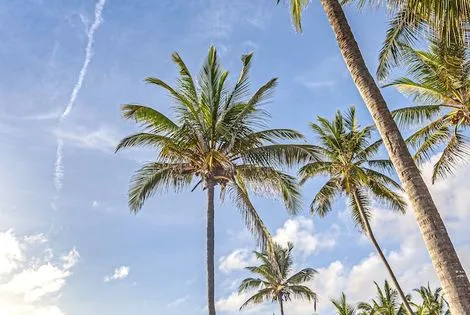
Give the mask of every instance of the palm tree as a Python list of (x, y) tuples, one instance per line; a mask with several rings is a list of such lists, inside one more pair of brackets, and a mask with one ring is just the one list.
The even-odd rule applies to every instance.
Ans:
[(201, 184), (207, 193), (207, 262), (208, 284), (208, 307), (210, 315), (215, 314), (214, 295), (214, 199), (215, 187), (220, 186), (222, 196), (228, 193), (239, 209), (247, 226), (254, 233), (262, 247), (270, 241), (269, 233), (255, 209), (248, 194), (250, 190), (260, 194), (270, 194), (281, 198), (290, 212), (294, 213), (299, 209), (300, 197), (295, 179), (279, 170), (280, 167), (292, 165), (310, 158), (311, 154), (311, 146), (305, 145), (279, 144), (279, 141), (301, 139), (301, 133), (288, 129), (264, 129), (267, 113), (261, 107), (273, 91), (276, 85), (277, 79), (270, 80), (249, 97), (249, 71), (253, 54), (243, 55), (241, 75), (231, 89), (227, 82), (228, 72), (223, 70), (219, 62), (215, 48), (212, 46), (196, 82), (178, 53), (173, 53), (172, 58), (180, 70), (177, 86), (173, 87), (157, 78), (150, 77), (145, 81), (165, 89), (170, 95), (174, 103), (175, 119), (171, 119), (154, 108), (136, 104), (123, 105), (122, 111), (124, 118), (133, 120), (141, 126), (142, 131), (121, 140), (115, 151), (131, 147), (150, 147), (155, 149), (158, 153), (155, 161), (143, 165), (131, 179), (129, 193), (129, 206), (132, 212), (139, 212), (145, 201), (155, 193), (173, 189), (178, 192), (187, 187), (198, 177), (198, 181), (194, 189)]
[[(371, 114), (410, 202), (433, 264), (449, 302), (451, 310), (454, 314), (470, 314), (470, 283), (430, 193), (415, 163), (380, 91), (366, 65), (358, 45), (355, 39), (339, 0), (319, 0), (322, 6), (335, 35), (342, 55), (353, 80)], [(390, 0), (385, 3), (408, 4), (409, 8), (414, 6), (427, 7), (427, 21), (436, 23), (435, 28), (440, 29), (438, 20), (431, 17), (445, 16), (449, 18), (449, 22), (440, 25), (450, 25), (461, 15), (447, 9), (443, 4), (451, 2), (466, 16), (466, 21), (470, 20), (468, 17), (470, 13), (468, 0), (454, 0), (450, 1), (434, 0)], [(294, 24), (298, 30), (301, 30), (301, 19), (303, 10), (310, 1), (306, 0), (289, 0), (291, 13)]]
[(389, 283), (386, 280), (384, 286), (383, 290), (375, 281), (374, 283), (377, 289), (377, 298), (372, 300), (371, 303), (366, 303), (364, 302), (360, 303), (358, 307), (360, 315), (405, 315), (406, 313), (405, 309), (402, 304), (399, 303), (399, 299), (397, 291), (390, 287)]
[(317, 295), (311, 289), (302, 284), (311, 280), (317, 272), (311, 268), (306, 268), (292, 275), (292, 263), (293, 265), (292, 254), (293, 244), (291, 243), (285, 248), (274, 242), (273, 251), (258, 252), (254, 252), (261, 265), (252, 267), (245, 268), (252, 273), (257, 275), (257, 278), (247, 278), (239, 285), (239, 293), (241, 293), (255, 289), (256, 293), (247, 300), (240, 308), (241, 310), (252, 304), (259, 304), (267, 301), (278, 302), (279, 304), (281, 315), (284, 315), (284, 302), (291, 301), (292, 298), (301, 299), (314, 302), (314, 310), (316, 306)]
[(373, 158), (382, 144), (381, 140), (370, 143), (372, 126), (362, 128), (358, 125), (354, 107), (351, 107), (345, 117), (339, 110), (334, 120), (330, 122), (326, 118), (318, 117), (318, 123), (311, 123), (310, 126), (320, 141), (320, 145), (316, 148), (319, 153), (318, 159), (303, 166), (299, 172), (301, 184), (314, 177), (322, 175), (327, 177), (327, 183), (318, 191), (311, 204), (311, 212), (322, 217), (332, 211), (332, 204), (338, 196), (344, 194), (349, 200), (349, 205), (353, 217), (358, 226), (366, 233), (386, 267), (410, 314), (412, 314), (412, 310), (392, 270), (375, 237), (369, 222), (371, 215), (371, 199), (384, 202), (393, 210), (405, 213), (406, 203), (396, 190), (401, 190), (400, 185), (394, 180), (381, 171), (394, 168), (389, 160)]
[(401, 124), (407, 126), (416, 126), (426, 121), (426, 125), (417, 131), (406, 140), (417, 149), (414, 158), (419, 164), (429, 159), (436, 149), (444, 147), (442, 154), (434, 166), (432, 180), (433, 184), (437, 179), (443, 178), (453, 172), (458, 163), (469, 159), (470, 151), (469, 139), (464, 135), (464, 130), (470, 126), (470, 59), (468, 54), (470, 49), (460, 45), (455, 45), (451, 47), (445, 47), (442, 43), (433, 41), (430, 46), (430, 51), (415, 50), (407, 46), (406, 57), (409, 77), (398, 78), (386, 86), (396, 86), (401, 92), (413, 96), (417, 106), (403, 108), (393, 112), (395, 119)]
[(339, 315), (355, 315), (356, 313), (356, 307), (353, 305), (347, 303), (347, 300), (344, 291), (339, 299), (332, 299), (331, 301), (333, 304), (336, 310), (336, 314)]
[(450, 315), (450, 311), (448, 309), (448, 303), (444, 298), (442, 294), (442, 289), (438, 288), (433, 291), (428, 284), (427, 288), (423, 286), (420, 288), (414, 290), (418, 293), (422, 300), (421, 304), (412, 303), (416, 308), (416, 315)]

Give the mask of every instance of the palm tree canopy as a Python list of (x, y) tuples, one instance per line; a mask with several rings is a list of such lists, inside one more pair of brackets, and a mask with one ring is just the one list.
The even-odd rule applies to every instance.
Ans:
[(440, 42), (432, 41), (429, 51), (416, 50), (409, 47), (406, 48), (406, 59), (408, 66), (408, 75), (393, 81), (386, 86), (394, 86), (404, 93), (412, 96), (417, 106), (408, 107), (397, 110), (392, 113), (397, 121), (403, 126), (425, 125), (406, 140), (416, 149), (414, 158), (420, 165), (443, 147), (443, 153), (434, 166), (432, 182), (453, 174), (457, 165), (468, 160), (470, 152), (469, 140), (464, 131), (470, 126), (470, 69), (469, 48), (456, 44), (451, 47), (447, 47)]
[(374, 282), (377, 289), (377, 297), (369, 303), (363, 302), (358, 305), (359, 315), (371, 315), (375, 314), (386, 315), (406, 315), (407, 313), (405, 309), (401, 303), (400, 304), (400, 299), (397, 291), (391, 287), (387, 281), (385, 281), (383, 289), (375, 282)]
[[(466, 0), (454, 0), (450, 1), (436, 0), (341, 0), (343, 4), (355, 2), (360, 7), (369, 4), (373, 6), (383, 6), (389, 11), (391, 18), (385, 41), (380, 53), (379, 64), (377, 74), (380, 79), (384, 79), (388, 74), (391, 68), (400, 64), (407, 64), (401, 60), (403, 54), (402, 45), (412, 45), (420, 39), (425, 38), (433, 37), (442, 39), (446, 45), (455, 42), (462, 43), (468, 41), (468, 34), (470, 18), (470, 1)], [(297, 31), (302, 31), (302, 13), (309, 3), (309, 0), (287, 0), (289, 4), (292, 21)], [(280, 0), (276, 1), (280, 4)]]
[[(318, 191), (311, 204), (311, 212), (325, 217), (332, 209), (332, 204), (336, 198), (343, 194), (349, 197), (353, 217), (358, 225), (364, 228), (358, 207), (359, 202), (370, 218), (370, 210), (371, 196), (374, 200), (383, 202), (390, 208), (401, 212), (405, 211), (406, 203), (399, 192), (401, 189), (400, 185), (384, 172), (393, 170), (391, 162), (387, 159), (380, 159), (374, 158), (381, 146), (381, 141), (370, 142), (373, 126), (360, 127), (357, 121), (354, 106), (344, 116), (339, 110), (332, 122), (322, 117), (317, 117), (317, 123), (310, 123), (311, 128), (317, 136), (319, 143), (315, 148), (318, 152), (317, 160), (306, 164), (299, 171), (301, 185), (314, 176), (325, 176), (327, 180), (326, 184)], [(358, 200), (354, 200), (353, 194), (358, 195)]]
[(344, 291), (339, 299), (332, 299), (331, 301), (333, 304), (335, 308), (336, 312), (337, 315), (355, 315), (356, 313), (356, 307), (353, 305), (347, 303), (347, 300)]
[(454, 43), (458, 43), (462, 44), (468, 41), (468, 24), (470, 21), (470, 2), (466, 0), (454, 0), (450, 1), (434, 0), (388, 0), (383, 2), (384, 6), (388, 8), (392, 16), (383, 47), (380, 52), (379, 63), (377, 74), (380, 79), (384, 79), (388, 74), (391, 68), (395, 66), (407, 64), (405, 46), (412, 46), (420, 40), (430, 38), (439, 38), (444, 46), (449, 47)]
[(271, 79), (252, 94), (249, 93), (249, 72), (253, 54), (242, 55), (242, 67), (240, 75), (232, 87), (228, 82), (229, 73), (222, 68), (215, 48), (211, 47), (196, 81), (178, 53), (173, 53), (172, 58), (179, 71), (178, 83), (174, 87), (157, 78), (149, 77), (146, 82), (164, 89), (172, 98), (175, 115), (173, 119), (154, 108), (138, 104), (126, 104), (121, 108), (124, 118), (134, 121), (140, 125), (142, 131), (122, 139), (115, 151), (133, 147), (151, 147), (157, 151), (156, 160), (145, 164), (137, 171), (131, 180), (129, 192), (129, 208), (135, 212), (140, 210), (147, 199), (155, 193), (171, 189), (178, 191), (189, 187), (195, 178), (199, 178), (195, 188), (201, 183), (204, 187), (208, 181), (220, 186), (222, 195), (229, 194), (240, 210), (248, 227), (263, 245), (269, 238), (269, 233), (254, 209), (248, 194), (249, 190), (262, 195), (268, 194), (283, 200), (287, 209), (293, 214), (300, 208), (300, 197), (295, 178), (283, 172), (283, 168), (312, 159), (312, 146), (300, 144), (286, 144), (285, 140), (299, 140), (303, 138), (300, 133), (289, 129), (266, 129), (265, 122), (268, 115), (263, 106), (269, 99), (277, 83), (277, 79)]
[(263, 252), (255, 252), (256, 257), (261, 262), (261, 266), (247, 267), (246, 269), (257, 276), (256, 278), (248, 278), (242, 281), (239, 287), (239, 293), (255, 290), (255, 294), (250, 297), (240, 308), (241, 310), (250, 305), (262, 303), (266, 301), (278, 301), (280, 298), (283, 301), (289, 301), (293, 299), (303, 299), (309, 301), (316, 301), (317, 297), (315, 293), (308, 287), (303, 284), (312, 280), (317, 272), (311, 268), (306, 268), (292, 274), (292, 252), (293, 246), (290, 242), (287, 247), (283, 247), (274, 242), (272, 250)]
[(416, 308), (416, 315), (450, 315), (450, 311), (448, 310), (448, 306), (447, 302), (443, 296), (441, 287), (433, 291), (428, 283), (427, 287), (423, 286), (420, 288), (415, 290), (419, 295), (422, 300), (421, 304), (413, 303)]

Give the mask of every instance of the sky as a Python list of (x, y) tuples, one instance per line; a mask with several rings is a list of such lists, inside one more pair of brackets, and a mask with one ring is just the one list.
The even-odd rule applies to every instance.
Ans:
[[(306, 134), (308, 141), (315, 141), (307, 125), (319, 115), (330, 119), (337, 109), (343, 110), (354, 104), (364, 125), (372, 122), (346, 69), (327, 21), (317, 1), (312, 1), (304, 16), (304, 33), (296, 34), (291, 24), (286, 4), (275, 6), (274, 1), (232, 0), (161, 0), (157, 1), (91, 0), (62, 1), (56, 0), (2, 0), (0, 6), (0, 138), (2, 149), (0, 157), (0, 315), (205, 314), (205, 194), (199, 191), (158, 195), (147, 202), (141, 213), (134, 215), (127, 209), (127, 191), (129, 178), (142, 162), (152, 159), (152, 151), (136, 151), (114, 154), (114, 148), (119, 139), (135, 131), (136, 127), (120, 117), (120, 105), (128, 103), (148, 104), (171, 116), (171, 101), (163, 91), (142, 82), (148, 76), (155, 76), (173, 83), (178, 73), (169, 56), (177, 50), (194, 73), (198, 71), (211, 44), (216, 46), (225, 67), (231, 71), (231, 79), (235, 81), (242, 53), (254, 52), (251, 80), (254, 89), (275, 76), (280, 83), (268, 108), (272, 116), (269, 126), (293, 128)], [(289, 217), (279, 202), (255, 198), (255, 206), (279, 243), (295, 242), (295, 267), (314, 267), (319, 273), (310, 285), (319, 295), (319, 314), (334, 314), (328, 300), (344, 291), (353, 302), (370, 299), (375, 293), (373, 281), (382, 282), (388, 276), (370, 244), (352, 223), (344, 200), (338, 200), (331, 215), (323, 219), (310, 216), (307, 206), (323, 180), (317, 179), (303, 187), (304, 210), (299, 216)], [(216, 294), (218, 314), (228, 315), (239, 314), (238, 309), (247, 296), (236, 294), (236, 287), (247, 274), (243, 268), (256, 262), (252, 254), (255, 245), (233, 204), (216, 200)], [(411, 210), (403, 217), (376, 205), (372, 225), (406, 292), (429, 282), (434, 286), (438, 284)], [(470, 237), (465, 226), (470, 218), (469, 187), (470, 166), (462, 166), (455, 177), (430, 185), (431, 161), (423, 166), (423, 173), (466, 269), (470, 271)], [(386, 28), (386, 16), (379, 10), (358, 12), (355, 7), (347, 7), (346, 12), (368, 65), (373, 73)], [(390, 88), (383, 93), (391, 109), (409, 105), (411, 101)], [(312, 314), (312, 304), (290, 303), (285, 306), (288, 315)], [(248, 310), (247, 314), (271, 315), (276, 308), (268, 303)]]

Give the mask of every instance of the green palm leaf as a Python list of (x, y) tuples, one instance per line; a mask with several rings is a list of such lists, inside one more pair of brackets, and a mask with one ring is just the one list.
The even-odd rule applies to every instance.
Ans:
[(248, 278), (242, 281), (239, 287), (239, 293), (249, 292), (254, 290), (254, 294), (241, 306), (240, 311), (251, 304), (259, 304), (268, 301), (272, 302), (276, 301), (280, 303), (281, 307), (284, 302), (292, 300), (293, 298), (316, 302), (318, 296), (309, 287), (303, 284), (312, 280), (317, 272), (312, 268), (306, 268), (292, 274), (292, 270), (293, 261), (292, 256), (293, 244), (289, 243), (286, 248), (276, 243), (273, 243), (271, 249), (263, 252), (255, 252), (256, 258), (260, 261), (260, 265), (245, 268), (250, 272), (256, 274), (259, 278)]

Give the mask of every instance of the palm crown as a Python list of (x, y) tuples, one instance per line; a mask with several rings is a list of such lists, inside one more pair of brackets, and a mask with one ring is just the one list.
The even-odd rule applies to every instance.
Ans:
[(374, 282), (377, 289), (377, 298), (372, 300), (371, 303), (366, 303), (364, 302), (360, 303), (358, 307), (360, 315), (371, 315), (375, 314), (388, 315), (407, 315), (406, 311), (402, 304), (400, 304), (398, 292), (391, 287), (387, 281), (385, 281), (383, 290), (376, 282)]
[(382, 144), (381, 140), (371, 143), (369, 141), (373, 127), (369, 126), (362, 128), (358, 125), (354, 107), (351, 107), (345, 117), (339, 110), (334, 120), (330, 122), (326, 118), (318, 117), (318, 123), (310, 123), (311, 128), (317, 136), (320, 144), (314, 148), (318, 151), (317, 160), (306, 164), (299, 171), (301, 184), (316, 176), (327, 176), (327, 183), (318, 191), (311, 204), (311, 211), (321, 216), (327, 215), (332, 209), (332, 204), (337, 197), (344, 194), (349, 198), (353, 216), (357, 224), (363, 228), (365, 223), (361, 216), (361, 206), (367, 217), (370, 216), (370, 196), (373, 196), (374, 200), (384, 202), (393, 210), (404, 211), (405, 203), (400, 194), (396, 191), (401, 189), (397, 182), (382, 171), (393, 169), (390, 161), (386, 159), (373, 159)]
[(264, 252), (255, 252), (256, 257), (262, 264), (258, 266), (245, 268), (259, 277), (257, 278), (248, 278), (243, 281), (239, 287), (239, 292), (241, 293), (249, 290), (256, 289), (256, 293), (252, 296), (239, 308), (242, 309), (252, 304), (258, 304), (267, 301), (278, 301), (281, 305), (281, 312), (283, 312), (282, 307), (282, 302), (289, 301), (293, 298), (300, 299), (304, 299), (308, 301), (316, 301), (316, 294), (308, 287), (302, 284), (313, 279), (316, 272), (313, 268), (306, 268), (292, 275), (292, 252), (293, 246), (290, 242), (285, 248), (274, 242), (272, 251)]
[(392, 112), (396, 120), (403, 125), (412, 126), (426, 122), (425, 126), (414, 133), (406, 140), (416, 149), (415, 160), (420, 164), (429, 159), (437, 149), (444, 148), (441, 156), (434, 166), (432, 181), (452, 175), (456, 165), (468, 159), (470, 152), (469, 140), (465, 135), (465, 129), (470, 126), (470, 61), (468, 57), (469, 49), (457, 44), (449, 48), (437, 42), (432, 42), (429, 52), (407, 48), (406, 55), (408, 66), (408, 77), (399, 78), (386, 86), (396, 86), (401, 92), (413, 96), (418, 106), (403, 108)]
[(337, 315), (355, 315), (356, 313), (356, 308), (354, 305), (348, 304), (346, 296), (344, 291), (339, 299), (332, 299), (331, 301), (335, 308), (335, 310)]
[(428, 284), (428, 287), (423, 286), (420, 288), (414, 290), (418, 293), (422, 300), (422, 303), (420, 304), (413, 303), (416, 308), (416, 315), (450, 315), (450, 311), (448, 309), (448, 305), (442, 294), (442, 289), (438, 288), (433, 291)]
[(123, 116), (139, 123), (143, 131), (122, 139), (116, 150), (138, 146), (149, 146), (159, 151), (155, 161), (147, 163), (136, 172), (131, 181), (129, 192), (129, 205), (131, 210), (135, 212), (139, 211), (146, 199), (156, 192), (171, 188), (177, 191), (188, 187), (196, 176), (199, 180), (196, 185), (220, 185), (223, 195), (228, 192), (240, 209), (249, 228), (258, 238), (263, 243), (269, 240), (269, 233), (253, 207), (248, 194), (249, 190), (262, 194), (267, 193), (281, 198), (285, 203), (287, 209), (294, 213), (299, 209), (300, 197), (294, 178), (279, 169), (311, 158), (311, 146), (305, 145), (282, 144), (278, 141), (302, 139), (302, 135), (290, 129), (263, 129), (267, 115), (262, 106), (272, 93), (276, 85), (277, 79), (271, 79), (249, 97), (249, 71), (253, 54), (243, 55), (241, 73), (233, 87), (229, 88), (227, 79), (229, 74), (220, 67), (215, 47), (211, 48), (196, 82), (178, 53), (173, 53), (172, 58), (180, 70), (176, 88), (155, 77), (146, 78), (146, 82), (161, 87), (169, 93), (174, 102), (175, 119), (171, 119), (154, 108), (136, 104), (125, 104), (122, 109)]

